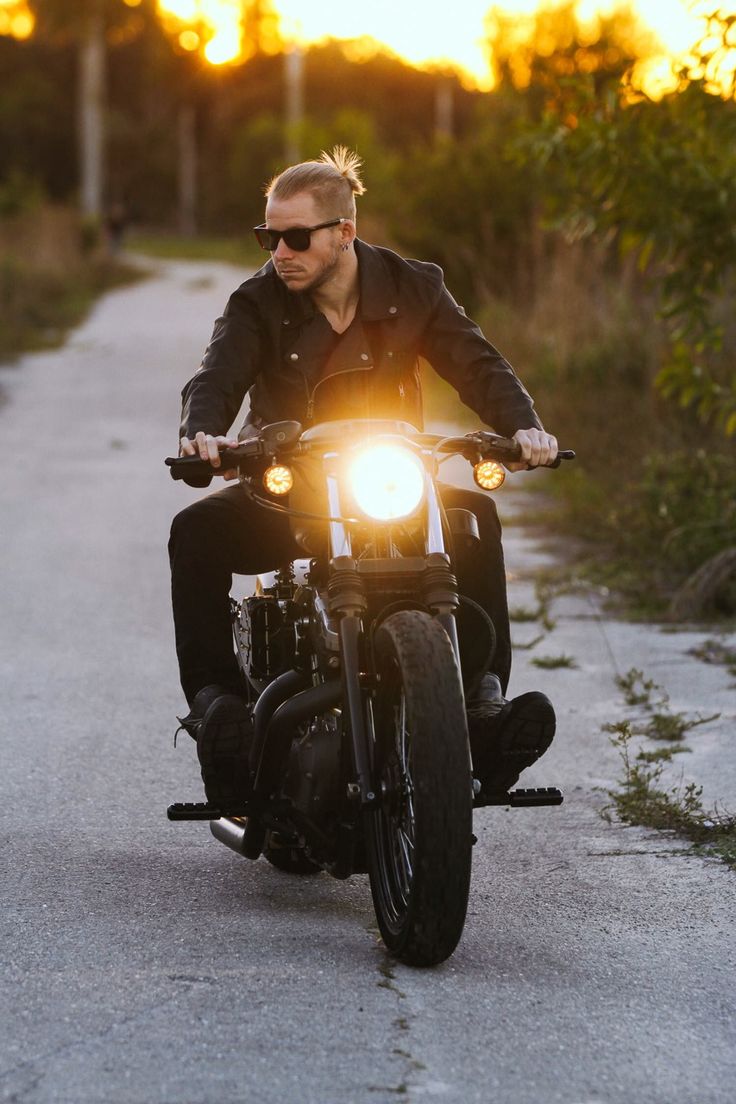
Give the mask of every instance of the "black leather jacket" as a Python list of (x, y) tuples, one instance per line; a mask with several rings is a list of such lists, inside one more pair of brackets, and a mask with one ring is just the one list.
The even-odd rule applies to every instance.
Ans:
[(290, 292), (277, 275), (270, 261), (234, 292), (216, 325), (199, 370), (184, 388), (180, 436), (193, 437), (199, 430), (215, 435), (227, 433), (248, 389), (250, 402), (248, 422), (256, 426), (291, 418), (306, 426), (317, 421), (351, 417), (398, 418), (423, 428), (419, 357), (425, 358), (484, 423), (508, 437), (521, 428), (541, 428), (530, 397), (511, 367), (445, 289), (442, 270), (434, 264), (404, 259), (387, 249), (356, 241), (360, 286), (359, 310), (368, 347), (341, 371), (325, 377), (323, 357), (315, 309), (308, 294)]

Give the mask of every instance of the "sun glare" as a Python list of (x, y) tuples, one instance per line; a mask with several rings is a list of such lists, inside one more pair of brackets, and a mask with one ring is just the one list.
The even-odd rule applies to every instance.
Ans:
[[(275, 0), (285, 37), (311, 44), (329, 37), (364, 40), (367, 36), (419, 67), (437, 64), (455, 66), (468, 82), (482, 89), (492, 88), (493, 77), (483, 28), (493, 7), (503, 14), (520, 17), (519, 34), (524, 36), (524, 19), (542, 8), (560, 6), (563, 0), (459, 0), (448, 6), (445, 14), (432, 15), (424, 3), (396, 4), (395, 0), (374, 0), (369, 7), (348, 5), (344, 0)], [(671, 59), (684, 56), (703, 33), (704, 0), (631, 0), (631, 6), (645, 29), (653, 32), (661, 45), (661, 53), (647, 59), (639, 74), (639, 83), (648, 94), (661, 94), (672, 85)], [(593, 35), (597, 18), (621, 7), (621, 0), (577, 0), (576, 13), (583, 26), (589, 26)]]
[(35, 18), (24, 0), (0, 0), (0, 35), (8, 35), (20, 40), (29, 38), (33, 32), (35, 24)]
[[(315, 44), (330, 38), (346, 41), (346, 50), (357, 60), (385, 48), (417, 67), (453, 67), (468, 85), (487, 90), (493, 86), (493, 73), (487, 38), (488, 14), (494, 9), (518, 19), (518, 35), (522, 42), (525, 36), (525, 20), (541, 9), (558, 7), (567, 0), (457, 0), (435, 14), (424, 0), (374, 0), (368, 5), (352, 5), (343, 0), (272, 0), (283, 43)], [(687, 59), (695, 43), (701, 41), (707, 30), (707, 16), (717, 10), (720, 15), (736, 14), (736, 0), (640, 0), (627, 0), (644, 30), (653, 33), (659, 44), (659, 50), (647, 49), (635, 70), (634, 83), (654, 99), (677, 87), (672, 62)], [(163, 23), (182, 51), (200, 52), (213, 66), (244, 59), (253, 51), (247, 40), (246, 0), (156, 0)], [(0, 0), (0, 34), (26, 39), (34, 32), (35, 18), (26, 0)], [(598, 18), (622, 7), (622, 0), (576, 0), (575, 9), (584, 34), (588, 28), (593, 42)], [(703, 73), (716, 90), (727, 87), (736, 69), (736, 41), (733, 49), (717, 58), (717, 71)], [(137, 7), (142, 0), (122, 0), (130, 7)]]
[(177, 39), (183, 50), (194, 51), (203, 46), (203, 54), (211, 64), (218, 65), (237, 60), (242, 53), (243, 39), (243, 5), (240, 0), (158, 0), (158, 7), (164, 24)]

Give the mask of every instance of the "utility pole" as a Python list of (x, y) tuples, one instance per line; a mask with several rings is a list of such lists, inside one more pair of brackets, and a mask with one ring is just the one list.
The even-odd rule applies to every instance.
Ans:
[(84, 21), (79, 49), (79, 90), (78, 119), (80, 174), (80, 204), (83, 217), (98, 221), (102, 217), (104, 180), (104, 113), (105, 91), (105, 28), (104, 15), (99, 7), (94, 7)]
[(196, 109), (193, 103), (183, 103), (179, 109), (177, 124), (178, 128), (178, 220), (180, 233), (186, 237), (193, 237), (196, 231), (197, 163)]
[(287, 165), (298, 163), (301, 156), (300, 137), (304, 116), (304, 50), (295, 40), (286, 49), (284, 56), (285, 104), (285, 144), (284, 151)]
[(448, 77), (438, 77), (437, 83), (435, 87), (435, 137), (437, 141), (452, 139), (454, 131), (454, 92), (452, 79)]

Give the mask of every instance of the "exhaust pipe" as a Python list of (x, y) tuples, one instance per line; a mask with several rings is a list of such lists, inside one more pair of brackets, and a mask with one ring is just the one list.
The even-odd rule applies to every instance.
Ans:
[(265, 745), (269, 723), (276, 709), (298, 691), (303, 689), (309, 682), (308, 676), (301, 671), (290, 670), (283, 673), (271, 682), (260, 695), (256, 702), (253, 715), (254, 721), (254, 734), (250, 757), (250, 764), (252, 771), (258, 768)]
[(244, 855), (243, 846), (245, 835), (245, 824), (227, 817), (223, 817), (217, 820), (210, 821), (210, 828), (214, 837), (240, 855)]
[(268, 799), (282, 776), (295, 730), (298, 724), (339, 704), (342, 700), (343, 694), (341, 680), (334, 680), (311, 687), (296, 694), (277, 708), (270, 719), (255, 781), (254, 792), (258, 797)]
[[(304, 685), (304, 676), (294, 670), (279, 677), (263, 694), (256, 705), (256, 737), (254, 748), (261, 734), (258, 768), (254, 788), (254, 794), (267, 800), (282, 778), (296, 726), (311, 717), (339, 704), (343, 697), (341, 682), (337, 680), (310, 687), (290, 697), (298, 687)], [(213, 836), (240, 855), (255, 860), (262, 852), (266, 830), (259, 817), (251, 816), (244, 822), (225, 817), (209, 822)], [(269, 690), (273, 691), (258, 716), (258, 711), (262, 698)]]

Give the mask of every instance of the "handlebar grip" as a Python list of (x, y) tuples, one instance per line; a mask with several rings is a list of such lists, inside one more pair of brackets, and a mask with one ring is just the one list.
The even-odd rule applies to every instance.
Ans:
[(576, 458), (576, 453), (572, 450), (560, 450), (554, 462), (546, 466), (553, 468), (558, 468), (563, 460), (572, 460)]
[(165, 459), (165, 463), (169, 468), (172, 479), (177, 480), (182, 480), (192, 487), (203, 488), (209, 486), (214, 475), (214, 470), (208, 461), (203, 461), (198, 457), (192, 456), (184, 457), (169, 457)]

